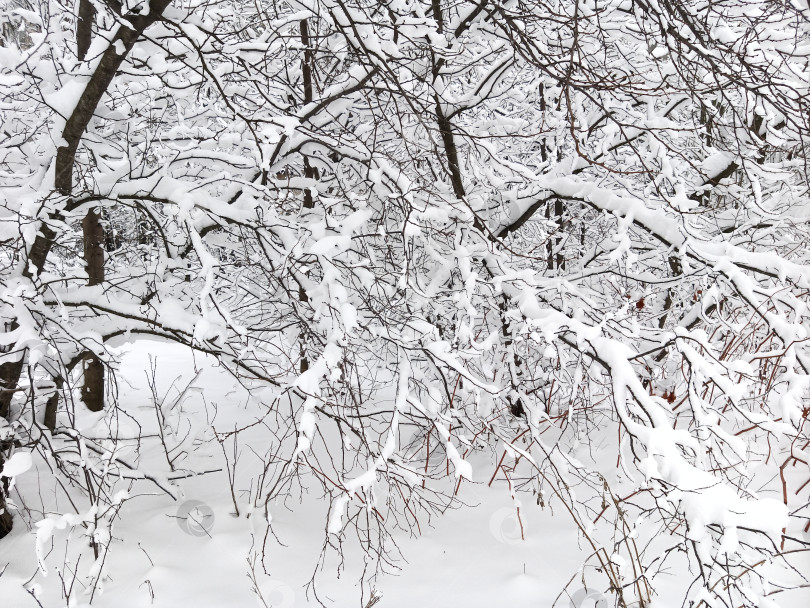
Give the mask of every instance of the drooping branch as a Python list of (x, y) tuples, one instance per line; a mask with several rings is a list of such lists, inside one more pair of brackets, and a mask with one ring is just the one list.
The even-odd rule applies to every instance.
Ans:
[[(64, 144), (57, 149), (54, 178), (54, 189), (65, 198), (65, 210), (69, 211), (76, 207), (70, 198), (73, 194), (73, 168), (77, 150), (97, 107), (113, 80), (118, 70), (145, 29), (160, 19), (172, 0), (152, 0), (149, 13), (143, 16), (137, 15), (125, 17), (131, 26), (120, 26), (89, 80), (73, 111), (67, 120), (61, 135)], [(61, 218), (61, 212), (55, 211), (42, 221), (33, 243), (28, 252), (27, 261), (22, 269), (23, 276), (31, 277), (42, 272), (52, 247), (59, 234), (48, 225), (48, 221)], [(4, 389), (0, 395), (0, 411), (7, 415), (13, 394), (17, 387), (24, 363), (24, 353), (20, 353), (18, 360), (4, 362), (0, 367), (0, 388)], [(99, 253), (96, 249), (93, 253), (93, 258), (97, 263)], [(101, 251), (101, 271), (103, 279), (103, 251)], [(97, 277), (98, 267), (93, 272)]]

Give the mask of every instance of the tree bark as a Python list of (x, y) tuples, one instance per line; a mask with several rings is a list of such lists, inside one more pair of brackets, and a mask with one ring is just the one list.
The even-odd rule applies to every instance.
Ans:
[[(22, 372), (25, 357), (21, 357), (18, 361), (14, 361), (3, 363), (0, 367), (0, 417), (4, 418), (8, 418), (10, 411), (10, 406), (15, 391), (17, 387), (19, 378)], [(17, 323), (12, 323), (12, 331)]]
[[(75, 203), (70, 197), (73, 190), (73, 167), (78, 147), (100, 101), (112, 82), (119, 68), (145, 29), (160, 19), (172, 0), (151, 0), (148, 15), (129, 15), (124, 17), (132, 27), (120, 27), (99, 62), (76, 106), (66, 123), (61, 136), (66, 144), (57, 149), (54, 184), (55, 188), (68, 199), (64, 207), (68, 211), (75, 209)], [(60, 219), (60, 213), (54, 212), (43, 221), (33, 244), (28, 252), (26, 264), (22, 271), (23, 275), (30, 278), (35, 274), (41, 273), (57, 235), (47, 224), (48, 220)], [(7, 415), (13, 394), (18, 386), (24, 363), (24, 356), (18, 361), (0, 364), (0, 413)]]
[(82, 222), (84, 258), (88, 275), (88, 285), (96, 285), (101, 283), (104, 279), (104, 251), (102, 246), (105, 238), (103, 227), (101, 223), (101, 216), (98, 208), (92, 208), (88, 212)]
[(77, 55), (80, 60), (84, 60), (89, 49), (92, 39), (92, 27), (96, 11), (90, 0), (79, 0), (78, 18), (76, 34), (77, 50)]
[[(304, 106), (313, 101), (312, 70), (313, 51), (310, 46), (310, 41), (308, 29), (308, 23), (305, 19), (300, 21), (300, 37), (304, 52), (302, 64), (302, 71), (304, 94)], [(299, 369), (302, 374), (309, 369), (309, 363), (306, 355), (305, 328), (302, 328), (301, 335), (300, 362)], [(307, 156), (303, 154), (304, 176), (308, 179), (315, 178), (315, 172)], [(314, 202), (310, 188), (304, 188), (303, 192), (304, 196), (303, 209), (314, 209)], [(305, 288), (299, 284), (299, 301), (306, 304), (309, 300)]]
[[(0, 482), (0, 539), (6, 536), (11, 530), (13, 525), (13, 520), (11, 514), (7, 509), (5, 500), (8, 486), (7, 478), (3, 478)], [(5, 463), (4, 451), (0, 445), (0, 469), (1, 471)]]
[[(83, 234), (84, 256), (88, 278), (88, 286), (102, 284), (105, 275), (104, 268), (104, 251), (102, 245), (104, 241), (104, 232), (98, 208), (90, 209), (82, 222)], [(100, 359), (94, 353), (87, 351), (85, 355), (83, 364), (84, 374), (81, 398), (87, 408), (94, 412), (101, 411), (104, 406), (105, 384), (105, 368)]]

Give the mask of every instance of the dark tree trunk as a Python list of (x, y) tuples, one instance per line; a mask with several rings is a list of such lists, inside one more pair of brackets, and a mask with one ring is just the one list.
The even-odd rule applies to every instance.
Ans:
[(92, 353), (88, 351), (84, 355), (83, 365), (84, 371), (83, 385), (81, 392), (81, 399), (85, 405), (90, 411), (97, 412), (102, 410), (104, 406), (105, 374), (104, 364)]
[(77, 27), (76, 33), (77, 51), (77, 55), (80, 60), (84, 60), (89, 49), (92, 39), (92, 27), (96, 11), (90, 0), (80, 0), (79, 3)]
[[(102, 245), (104, 241), (104, 232), (100, 219), (100, 214), (97, 208), (91, 208), (82, 222), (84, 258), (88, 275), (88, 285), (92, 286), (102, 283), (104, 279), (104, 253)], [(84, 358), (84, 380), (81, 397), (87, 408), (94, 412), (102, 410), (104, 405), (104, 368), (102, 363), (92, 352), (86, 352)], [(79, 60), (84, 60), (92, 41), (92, 26), (95, 14), (95, 10), (90, 0), (79, 0), (79, 20), (77, 24), (77, 52)], [(65, 197), (72, 196), (72, 173), (75, 148), (69, 158), (63, 157), (64, 165), (59, 167), (59, 157), (57, 157), (57, 171), (59, 182), (56, 186)], [(55, 398), (58, 404), (58, 392)], [(55, 411), (53, 417), (55, 423)]]
[(557, 225), (557, 236), (552, 239), (550, 235), (546, 245), (547, 253), (547, 265), (549, 270), (565, 270), (565, 259), (561, 248), (563, 240), (562, 235), (563, 227), (563, 215), (565, 211), (564, 204), (561, 198), (556, 198), (554, 202), (554, 209), (553, 214), (551, 203), (549, 203), (546, 209), (546, 218), (554, 221)]
[[(73, 210), (76, 204), (70, 199), (73, 189), (73, 165), (78, 147), (98, 104), (114, 78), (117, 71), (145, 29), (157, 21), (172, 0), (151, 0), (147, 15), (125, 16), (131, 27), (119, 28), (107, 50), (103, 54), (73, 112), (66, 122), (62, 135), (65, 145), (57, 149), (54, 184), (57, 190), (67, 198), (66, 209)], [(57, 235), (47, 224), (47, 220), (61, 219), (57, 212), (44, 220), (29, 252), (23, 275), (30, 277), (34, 272), (41, 273)], [(24, 364), (24, 357), (17, 361), (0, 364), (0, 415), (7, 416), (13, 393), (17, 389)], [(0, 493), (0, 539), (10, 531), (12, 523), (11, 515), (5, 508), (5, 488)], [(86, 378), (98, 376), (98, 368), (85, 365)], [(51, 412), (46, 408), (46, 419), (52, 416), (55, 423), (55, 404), (51, 404)], [(96, 387), (92, 397), (103, 399), (103, 389), (100, 395)], [(82, 27), (89, 27), (93, 21), (88, 18)], [(96, 270), (88, 265), (88, 273), (91, 277)], [(0, 468), (3, 463), (3, 454), (0, 450)], [(101, 253), (102, 275), (103, 279), (103, 249)], [(123, 44), (123, 53), (120, 48), (119, 41)], [(12, 329), (17, 323), (12, 321)], [(103, 365), (101, 373), (103, 383)]]
[(56, 378), (55, 381), (57, 385), (57, 390), (51, 395), (46, 403), (44, 418), (43, 422), (46, 428), (53, 432), (56, 426), (56, 415), (58, 410), (59, 396), (59, 389), (62, 383), (62, 378)]
[[(311, 47), (308, 29), (308, 23), (306, 19), (300, 21), (300, 35), (301, 43), (304, 48), (304, 57), (302, 63), (302, 71), (304, 94), (304, 105), (310, 104), (313, 100), (312, 69), (313, 51)], [(309, 368), (308, 359), (306, 355), (305, 328), (302, 328), (301, 336), (300, 373), (306, 372)], [(310, 188), (304, 188), (303, 209), (314, 209), (314, 202)], [(311, 179), (315, 177), (315, 172), (309, 162), (309, 158), (304, 154), (303, 161), (305, 178)], [(299, 301), (305, 303), (309, 302), (304, 286), (299, 284)]]
[[(8, 418), (12, 400), (18, 385), (24, 364), (25, 353), (21, 353), (19, 360), (0, 364), (0, 417)], [(25, 276), (30, 277), (32, 265), (40, 273), (53, 241), (55, 234), (47, 225), (43, 223), (29, 253), (29, 264), (22, 270)], [(14, 331), (18, 326), (15, 319), (6, 325), (6, 331)], [(15, 346), (9, 346), (8, 351), (13, 350)], [(42, 259), (42, 263), (36, 262)]]
[(10, 513), (6, 511), (5, 506), (5, 501), (0, 497), (0, 508), (3, 512), (0, 516), (0, 539), (7, 535), (11, 531), (13, 523), (12, 517)]
[[(102, 245), (104, 241), (104, 232), (98, 208), (90, 209), (82, 223), (83, 233), (84, 255), (88, 277), (88, 282), (90, 286), (101, 284), (104, 279), (104, 251)], [(105, 380), (104, 365), (95, 354), (88, 352), (84, 356), (83, 366), (84, 370), (83, 387), (81, 393), (82, 400), (87, 408), (94, 412), (100, 411), (104, 408)]]
[[(8, 495), (9, 483), (9, 479), (3, 476), (0, 480), (0, 540), (4, 537), (12, 530), (13, 520), (11, 513), (7, 509), (6, 499)], [(5, 457), (7, 452), (10, 448), (12, 442), (8, 441), (0, 441), (0, 470), (2, 470), (5, 464)]]
[(82, 223), (83, 233), (84, 255), (88, 277), (88, 285), (92, 286), (97, 285), (102, 283), (105, 275), (104, 270), (104, 254), (103, 243), (105, 237), (98, 210), (95, 207), (88, 212)]
[(15, 391), (18, 385), (19, 378), (22, 372), (24, 361), (22, 357), (17, 361), (7, 362), (0, 365), (0, 396), (0, 417), (4, 418), (8, 418), (10, 410), (10, 405)]
[[(11, 531), (13, 523), (11, 513), (7, 510), (5, 501), (8, 484), (7, 478), (3, 478), (0, 482), (0, 540)], [(1, 471), (5, 463), (4, 452), (2, 448), (0, 448), (0, 469)]]

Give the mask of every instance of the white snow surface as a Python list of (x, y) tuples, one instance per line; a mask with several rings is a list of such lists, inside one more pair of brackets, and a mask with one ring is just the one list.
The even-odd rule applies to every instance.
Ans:
[[(347, 542), (341, 573), (333, 553), (319, 566), (318, 558), (326, 532), (328, 502), (318, 495), (300, 495), (269, 505), (273, 534), (264, 554), (267, 576), (257, 564), (257, 586), (266, 604), (259, 601), (250, 578), (250, 560), (262, 554), (261, 543), (265, 530), (262, 508), (253, 508), (249, 484), (259, 473), (257, 460), (244, 449), (237, 467), (235, 491), (240, 514), (236, 517), (222, 453), (205, 444), (193, 454), (192, 464), (198, 470), (222, 469), (218, 472), (176, 480), (177, 500), (142, 481), (131, 494), (122, 491), (116, 498), (123, 506), (113, 525), (111, 547), (102, 564), (93, 564), (90, 570), (103, 568), (104, 576), (94, 592), (88, 588), (74, 594), (69, 607), (239, 608), (261, 606), (289, 608), (320, 605), (308, 583), (317, 568), (316, 596), (327, 606), (361, 606), (359, 582), (364, 556)], [(485, 461), (472, 463), (476, 481), (463, 480), (458, 498), (467, 505), (422, 523), (421, 533), (394, 535), (402, 554), (400, 570), (379, 576), (374, 585), (382, 596), (378, 608), (509, 606), (515, 608), (570, 606), (561, 589), (573, 578), (569, 591), (580, 588), (578, 568), (589, 550), (560, 505), (542, 507), (524, 499), (521, 504), (519, 524), (513, 500), (502, 481), (487, 485), (493, 466)], [(70, 506), (59, 493), (41, 495), (42, 505), (25, 505), (52, 513), (30, 529), (17, 513), (13, 532), (0, 543), (0, 607), (15, 608), (64, 606), (62, 585), (81, 587), (88, 568), (85, 535), (96, 513), (69, 514)], [(122, 411), (140, 412), (141, 425), (152, 407), (146, 381), (150, 357), (156, 358), (159, 388), (176, 397), (185, 383), (197, 377), (182, 403), (192, 418), (199, 415), (201, 429), (216, 409), (213, 425), (220, 431), (251, 420), (250, 398), (240, 386), (211, 360), (174, 345), (144, 340), (125, 346), (121, 366), (120, 398)], [(48, 475), (48, 464), (20, 450), (7, 462), (2, 475), (14, 476), (22, 495), (31, 496), (41, 477)], [(681, 576), (675, 560), (670, 579), (658, 579), (654, 608), (674, 607), (689, 581)], [(202, 535), (185, 532), (177, 511), (188, 501), (196, 501), (208, 523)], [(156, 441), (147, 453), (142, 453), (139, 468), (159, 478), (167, 471)], [(103, 414), (82, 413), (81, 430), (91, 437), (92, 427), (105, 421)], [(116, 417), (121, 439), (138, 430), (125, 416)], [(781, 599), (781, 606), (807, 606), (800, 590)], [(66, 559), (77, 543), (86, 549), (78, 563)], [(156, 431), (143, 424), (143, 434)]]
[(32, 455), (28, 452), (15, 452), (6, 462), (0, 472), (0, 477), (14, 477), (23, 473), (30, 469), (32, 465)]

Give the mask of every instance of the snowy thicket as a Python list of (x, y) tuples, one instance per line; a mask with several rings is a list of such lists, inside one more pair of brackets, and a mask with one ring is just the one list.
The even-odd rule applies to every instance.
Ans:
[[(226, 471), (210, 481), (228, 485), (238, 449), (260, 461), (248, 500), (234, 492), (233, 511), (265, 519), (254, 557), (274, 541), (268, 504), (281, 497), (320, 492), (331, 506), (323, 528), (324, 557), (357, 543), (367, 555), (367, 577), (398, 558), (390, 533), (403, 528), (418, 534), (434, 514), (448, 510), (464, 483), (503, 484), (517, 511), (549, 506), (578, 527), (584, 579), (624, 607), (655, 601), (657, 574), (676, 569), (682, 595), (696, 606), (768, 606), (807, 571), (810, 484), (810, 289), (807, 139), (810, 135), (810, 13), (805, 0), (502, 0), (79, 1), (2, 0), (0, 62), (0, 294), (3, 320), (0, 413), (3, 527), (31, 526), (30, 548), (41, 556), (37, 585), (57, 585), (44, 547), (58, 530), (74, 529), (73, 550), (90, 554), (77, 568), (87, 603), (108, 575), (105, 556), (127, 541), (112, 534), (123, 505), (138, 491), (163, 492), (167, 502), (182, 499), (185, 479), (211, 468), (196, 452), (221, 443)], [(249, 406), (225, 434), (198, 414), (178, 423), (172, 403), (155, 397), (158, 433), (121, 433), (148, 422), (118, 408), (121, 347), (139, 339), (185, 344), (227, 369), (252, 395)], [(36, 462), (40, 496), (18, 490)], [(85, 427), (86, 405), (97, 410), (102, 389), (105, 408)], [(144, 454), (164, 454), (146, 467)]]

